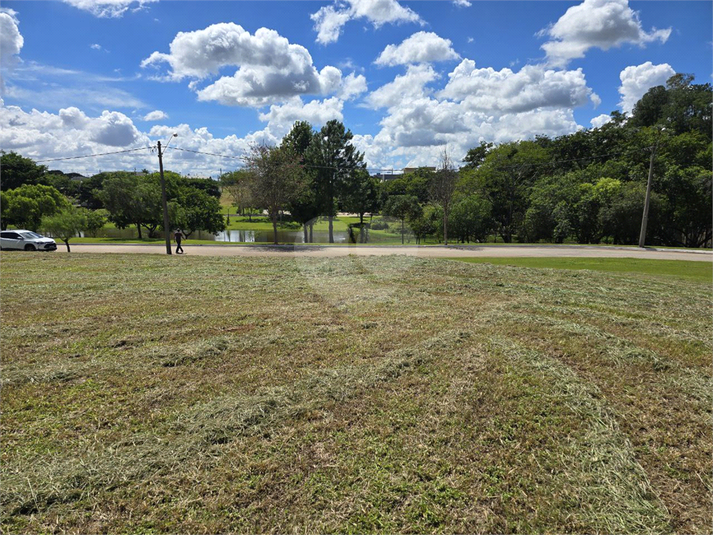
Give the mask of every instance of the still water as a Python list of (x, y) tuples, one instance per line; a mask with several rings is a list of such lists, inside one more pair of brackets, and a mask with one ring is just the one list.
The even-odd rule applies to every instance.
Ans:
[[(206, 232), (196, 231), (190, 235), (189, 240), (213, 240), (217, 242), (246, 243), (274, 243), (274, 233), (270, 231), (238, 230), (227, 230), (214, 235)], [(138, 234), (135, 228), (119, 229), (112, 228), (99, 230), (96, 237), (136, 239)], [(279, 243), (305, 243), (303, 230), (278, 230), (277, 239)], [(328, 243), (328, 231), (313, 231), (313, 243)], [(334, 231), (334, 243), (345, 243), (348, 238), (348, 233), (344, 231), (340, 232)], [(143, 237), (147, 236), (148, 232), (143, 232)]]

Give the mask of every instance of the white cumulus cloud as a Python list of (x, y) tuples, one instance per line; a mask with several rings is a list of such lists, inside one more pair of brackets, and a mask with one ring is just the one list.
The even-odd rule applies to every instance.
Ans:
[(588, 50), (594, 47), (605, 50), (628, 43), (641, 46), (654, 41), (666, 42), (671, 32), (671, 28), (662, 30), (652, 29), (649, 33), (644, 30), (637, 13), (630, 8), (627, 0), (584, 0), (583, 3), (569, 8), (559, 20), (547, 29), (541, 31), (540, 34), (549, 36), (551, 40), (542, 45), (550, 64), (556, 66), (565, 66), (571, 60), (583, 57)]
[(655, 65), (649, 61), (637, 66), (630, 66), (621, 71), (620, 75), (621, 85), (618, 91), (621, 96), (621, 100), (619, 104), (623, 112), (631, 113), (635, 105), (650, 88), (661, 85), (665, 85), (666, 81), (672, 76), (676, 74), (673, 68), (667, 63)]
[(426, 32), (422, 31), (414, 34), (398, 45), (388, 45), (382, 52), (375, 62), (378, 65), (390, 66), (420, 63), (426, 63), (458, 59), (461, 57), (453, 50), (451, 41), (443, 38), (432, 32)]
[(449, 74), (444, 87), (438, 90), (434, 87), (439, 81), (438, 73), (428, 64), (409, 65), (407, 72), (367, 95), (364, 103), (373, 108), (388, 108), (380, 123), (381, 129), (376, 135), (355, 136), (355, 145), (363, 152), (370, 167), (381, 168), (404, 166), (434, 165), (446, 146), (455, 160), (462, 160), (468, 149), (482, 141), (499, 143), (532, 138), (539, 134), (554, 137), (575, 132), (581, 128), (574, 118), (574, 108), (599, 103), (601, 99), (588, 87), (582, 70), (560, 71), (540, 65), (529, 65), (516, 72), (506, 68), (498, 71), (491, 68), (477, 69), (473, 60), (465, 59)]
[[(150, 140), (134, 126), (130, 118), (119, 112), (104, 111), (100, 116), (90, 117), (76, 107), (63, 108), (56, 114), (41, 112), (35, 109), (28, 112), (17, 106), (0, 106), (0, 146), (5, 150), (13, 150), (27, 157), (39, 160), (97, 154), (118, 149), (148, 146)], [(77, 160), (77, 167), (85, 170), (99, 165), (94, 157), (84, 161)]]
[(599, 128), (608, 123), (612, 120), (611, 116), (606, 114), (602, 114), (591, 119), (590, 123), (593, 128)]
[(349, 100), (358, 96), (367, 91), (367, 87), (366, 78), (362, 75), (357, 75), (352, 73), (342, 79), (341, 86), (337, 93), (338, 97), (345, 100)]
[(150, 112), (143, 117), (143, 121), (161, 121), (167, 119), (168, 115), (164, 112), (160, 110), (155, 110)]
[[(5, 8), (0, 8), (0, 67), (7, 69), (11, 68), (17, 63), (19, 54), (24, 44), (24, 39), (19, 30), (19, 23), (16, 11)], [(5, 92), (4, 78), (0, 73), (0, 95)]]
[[(139, 131), (127, 116), (115, 111), (104, 111), (100, 116), (91, 116), (76, 107), (64, 108), (54, 114), (33, 109), (28, 112), (17, 106), (4, 106), (0, 98), (0, 147), (4, 150), (13, 150), (36, 161), (53, 160), (70, 157), (82, 157), (77, 159), (45, 162), (51, 168), (91, 175), (101, 171), (145, 169), (158, 171), (158, 161), (155, 153), (148, 150), (158, 140), (166, 140), (175, 133), (179, 134), (164, 157), (164, 168), (182, 173), (189, 173), (193, 176), (218, 176), (219, 170), (233, 169), (242, 166), (242, 159), (254, 144), (274, 144), (280, 141), (266, 129), (240, 137), (230, 135), (222, 138), (216, 137), (205, 127), (192, 128), (184, 123), (174, 126), (156, 125), (148, 132)], [(224, 158), (207, 154), (172, 150), (173, 146), (194, 151), (229, 156)], [(141, 149), (136, 151), (117, 153), (123, 149)], [(114, 153), (102, 156), (94, 156), (106, 152)]]
[(126, 147), (132, 145), (140, 138), (140, 134), (129, 117), (119, 112), (114, 112), (104, 111), (100, 117), (90, 123), (90, 140), (104, 145), (115, 147)]
[(598, 98), (587, 85), (585, 77), (581, 69), (570, 71), (561, 71), (549, 69), (538, 65), (527, 65), (517, 72), (507, 68), (497, 71), (491, 68), (477, 69), (473, 60), (465, 59), (449, 75), (449, 82), (440, 94), (441, 97), (463, 102), (464, 107), (470, 110), (493, 114), (518, 113), (541, 108), (556, 108), (581, 106), (591, 99), (596, 104)]
[(297, 121), (307, 121), (314, 127), (319, 128), (331, 119), (343, 121), (343, 101), (335, 97), (323, 100), (313, 100), (305, 104), (300, 97), (294, 97), (282, 105), (272, 105), (268, 112), (259, 114), (260, 121), (268, 122), (267, 130), (279, 140), (289, 132), (293, 124)]
[(432, 67), (424, 64), (425, 65), (411, 65), (405, 74), (396, 76), (394, 80), (377, 89), (371, 93), (365, 98), (366, 104), (370, 107), (375, 109), (382, 108), (390, 108), (403, 102), (417, 99), (423, 97), (429, 92), (425, 86), (429, 83), (437, 79), (438, 75)]
[(365, 19), (377, 28), (388, 23), (423, 23), (419, 15), (410, 9), (401, 5), (395, 0), (347, 0), (343, 1), (337, 1), (332, 5), (322, 7), (310, 17), (315, 23), (315, 29), (318, 33), (317, 41), (323, 45), (337, 41), (344, 25), (351, 20)]
[[(253, 35), (235, 23), (222, 23), (212, 25), (202, 30), (178, 33), (170, 45), (170, 54), (154, 52), (141, 63), (142, 67), (160, 67), (166, 63), (169, 68), (166, 79), (176, 81), (192, 78), (190, 87), (196, 90), (199, 100), (214, 101), (227, 105), (258, 107), (285, 101), (297, 95), (326, 95), (346, 92), (350, 97), (363, 91), (366, 83), (363, 76), (343, 78), (340, 70), (332, 66), (327, 66), (318, 71), (307, 49), (300, 45), (293, 44), (274, 30), (260, 27)], [(198, 81), (217, 75), (224, 67), (237, 67), (237, 71), (231, 76), (224, 76), (203, 88), (198, 88)]]

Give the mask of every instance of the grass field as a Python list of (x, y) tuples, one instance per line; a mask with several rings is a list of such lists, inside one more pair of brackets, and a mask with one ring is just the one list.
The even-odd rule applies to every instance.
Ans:
[(537, 268), (399, 257), (295, 258), (170, 257), (155, 255), (0, 255), (2, 302), (2, 533), (434, 532), (527, 533), (710, 533), (712, 525), (712, 288), (709, 280), (637, 268), (616, 272)]
[(668, 260), (653, 260), (626, 258), (546, 258), (531, 257), (515, 258), (493, 257), (473, 257), (471, 258), (452, 258), (456, 260), (471, 263), (484, 263), (531, 268), (550, 269), (585, 270), (602, 271), (611, 273), (648, 275), (668, 277), (705, 283), (713, 284), (713, 265), (708, 262)]

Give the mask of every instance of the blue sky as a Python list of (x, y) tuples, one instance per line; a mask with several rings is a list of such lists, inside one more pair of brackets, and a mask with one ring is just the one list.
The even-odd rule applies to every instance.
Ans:
[(373, 170), (435, 164), (445, 147), (456, 160), (481, 141), (504, 142), (542, 135), (556, 136), (603, 124), (612, 110), (627, 112), (648, 88), (661, 84), (674, 72), (694, 73), (699, 84), (710, 81), (713, 66), (712, 3), (707, 1), (630, 2), (626, 0), (540, 1), (449, 1), (345, 0), (337, 2), (68, 0), (64, 1), (6, 1), (0, 5), (0, 64), (1, 68), (0, 147), (41, 161), (113, 152), (118, 154), (47, 162), (48, 167), (90, 174), (100, 170), (157, 168), (157, 158), (147, 148), (178, 133), (170, 146), (195, 152), (168, 150), (166, 167), (195, 176), (216, 176), (220, 170), (235, 169), (254, 143), (277, 144), (295, 120), (306, 120), (318, 127), (331, 118), (340, 119), (355, 135), (354, 141)]

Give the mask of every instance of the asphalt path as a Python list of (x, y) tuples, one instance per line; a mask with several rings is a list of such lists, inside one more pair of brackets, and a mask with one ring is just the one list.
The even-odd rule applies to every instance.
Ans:
[[(309, 245), (283, 245), (279, 246), (259, 245), (193, 245), (183, 243), (186, 256), (272, 256), (281, 257), (292, 256), (324, 258), (329, 257), (341, 257), (350, 255), (370, 256), (404, 255), (428, 258), (467, 257), (557, 257), (588, 258), (623, 258), (685, 260), (713, 262), (713, 251), (704, 251), (608, 246), (544, 245), (490, 245), (418, 246), (389, 246)], [(70, 244), (73, 253), (166, 254), (165, 244)], [(57, 252), (66, 254), (66, 247), (60, 243)], [(178, 258), (185, 255), (173, 255)]]

